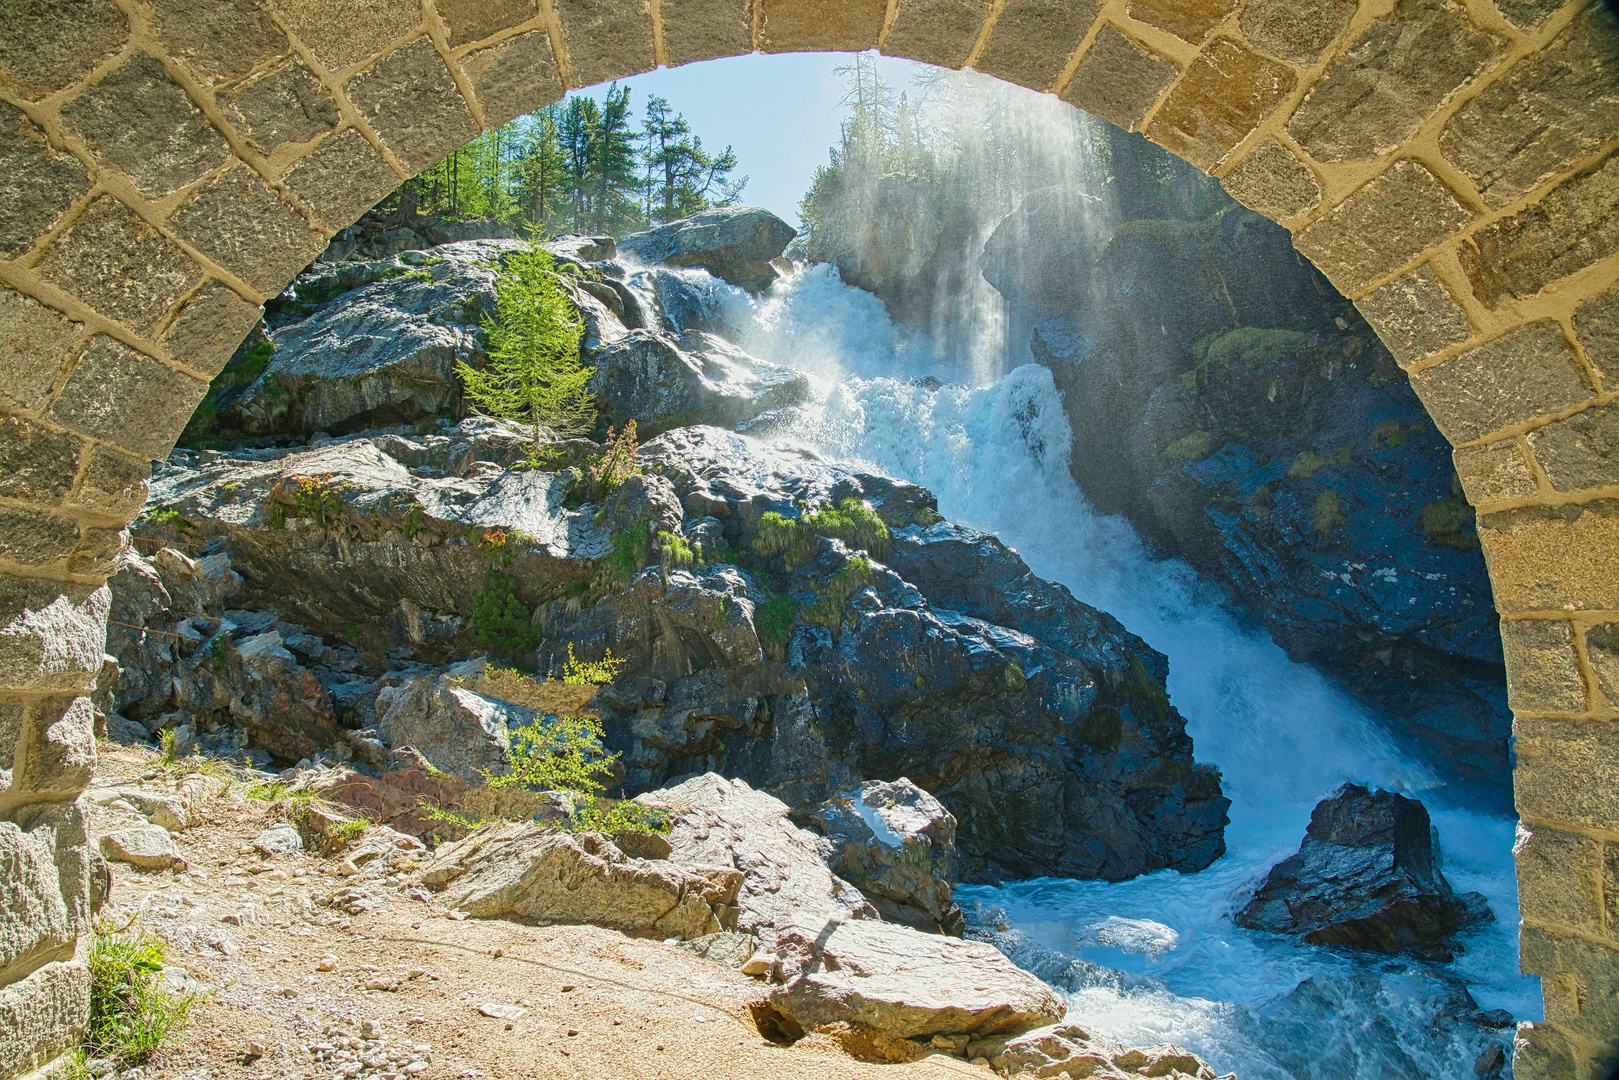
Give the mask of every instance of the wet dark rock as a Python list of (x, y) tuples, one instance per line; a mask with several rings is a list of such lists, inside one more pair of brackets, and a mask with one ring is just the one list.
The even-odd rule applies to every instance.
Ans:
[(643, 263), (677, 267), (700, 267), (726, 282), (757, 292), (767, 287), (778, 276), (770, 261), (780, 257), (797, 232), (766, 209), (722, 206), (650, 230), (619, 238), (617, 251)]
[(1331, 945), (1447, 961), (1459, 950), (1454, 935), (1471, 924), (1494, 919), (1481, 893), (1456, 894), (1441, 872), (1441, 857), (1427, 811), (1419, 801), (1346, 783), (1336, 795), (1317, 804), (1300, 851), (1274, 867), (1252, 900), (1234, 918), (1239, 926), (1294, 936), (1309, 944)]

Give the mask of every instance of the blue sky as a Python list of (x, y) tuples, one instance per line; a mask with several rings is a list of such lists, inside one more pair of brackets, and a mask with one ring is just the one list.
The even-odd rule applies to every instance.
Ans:
[[(648, 95), (664, 96), (686, 118), (707, 149), (718, 151), (731, 144), (739, 159), (738, 173), (750, 176), (741, 202), (766, 208), (797, 226), (797, 206), (817, 166), (827, 163), (829, 147), (836, 141), (841, 113), (838, 102), (843, 90), (832, 69), (848, 61), (850, 53), (796, 53), (771, 55), (751, 54), (649, 72), (621, 81), (632, 90), (631, 102), (638, 124)], [(900, 89), (909, 84), (915, 63), (882, 57), (878, 66), (885, 79)], [(593, 87), (581, 92), (600, 98), (604, 87)]]

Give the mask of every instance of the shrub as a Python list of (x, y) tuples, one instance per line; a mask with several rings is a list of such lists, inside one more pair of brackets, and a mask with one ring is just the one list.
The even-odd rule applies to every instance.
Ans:
[(648, 536), (648, 527), (644, 522), (612, 536), (613, 553), (608, 557), (608, 577), (613, 587), (622, 588), (645, 564), (645, 552)]
[(596, 661), (581, 661), (577, 659), (571, 642), (568, 647), (568, 658), (564, 665), (560, 682), (567, 685), (608, 685), (615, 679), (626, 661), (613, 656), (610, 648), (605, 650), (603, 659)]
[(804, 610), (804, 621), (824, 625), (836, 633), (841, 630), (843, 607), (848, 598), (875, 579), (873, 564), (865, 557), (856, 556), (850, 558), (840, 570), (829, 578), (825, 595)]
[(596, 501), (604, 498), (623, 484), (629, 477), (640, 471), (634, 459), (638, 449), (636, 420), (630, 418), (616, 435), (614, 428), (609, 426), (602, 455), (586, 467), (590, 487), (589, 500)]
[(187, 1017), (196, 1000), (195, 994), (175, 995), (160, 985), (164, 948), (161, 940), (133, 924), (117, 930), (108, 921), (99, 921), (88, 959), (91, 977), (90, 1015), (84, 1049), (93, 1056), (114, 1059), (122, 1068), (145, 1064)]
[(754, 551), (766, 558), (781, 554), (788, 569), (793, 570), (808, 560), (815, 550), (815, 537), (820, 536), (837, 539), (880, 558), (886, 557), (889, 539), (889, 528), (869, 505), (851, 497), (795, 519), (788, 519), (775, 512), (767, 512), (762, 516), (753, 544)]
[(790, 640), (792, 628), (797, 616), (797, 607), (789, 597), (766, 591), (766, 601), (755, 611), (755, 627), (768, 655), (777, 660), (784, 658), (786, 648)]

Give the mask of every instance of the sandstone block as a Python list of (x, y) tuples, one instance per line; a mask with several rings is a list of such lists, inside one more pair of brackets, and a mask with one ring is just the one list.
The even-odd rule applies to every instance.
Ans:
[(1194, 45), (1202, 45), (1211, 30), (1225, 19), (1236, 6), (1235, 0), (1194, 0), (1188, 3), (1177, 3), (1172, 0), (1129, 0), (1125, 11), (1131, 19), (1161, 28)]
[(151, 467), (147, 459), (102, 445), (89, 447), (87, 464), (77, 490), (67, 502), (68, 507), (127, 520), (133, 517), (145, 504), (148, 492)]
[(0, 256), (12, 258), (27, 252), (38, 238), (51, 229), (74, 202), (88, 192), (91, 182), (80, 163), (72, 156), (49, 145), (43, 132), (34, 127), (21, 111), (0, 102)]
[(1282, 58), (1304, 63), (1314, 62), (1343, 29), (1356, 7), (1352, 0), (1256, 0), (1246, 5), (1240, 18), (1240, 27), (1246, 39)]
[(446, 26), (448, 42), (452, 48), (493, 36), (503, 30), (525, 23), (538, 15), (537, 0), (440, 0), (435, 6)]
[(876, 47), (884, 22), (887, 7), (883, 0), (756, 0), (762, 4), (759, 43), (761, 52), (826, 51), (859, 51)]
[(420, 0), (275, 0), (275, 6), (294, 34), (313, 51), (320, 63), (334, 72), (346, 69), (386, 50), (389, 45), (412, 33), (422, 20)]
[(1567, 493), (1619, 483), (1619, 406), (1609, 405), (1589, 409), (1530, 433), (1527, 439), (1553, 488)]
[(1150, 107), (1179, 74), (1179, 69), (1174, 63), (1131, 41), (1110, 26), (1102, 26), (1061, 95), (1064, 100), (1127, 130), (1137, 130)]
[(1459, 448), (1453, 451), (1453, 461), (1468, 501), (1475, 506), (1484, 506), (1494, 502), (1529, 498), (1536, 494), (1537, 484), (1527, 458), (1518, 440), (1514, 438), (1478, 446)]
[(1495, 6), (1521, 27), (1528, 29), (1539, 26), (1550, 15), (1566, 5), (1566, 0), (1495, 0)]
[(110, 337), (99, 335), (90, 342), (50, 412), (51, 419), (69, 429), (113, 443), (154, 460), (165, 457), (208, 388), (206, 382), (176, 371), (131, 349)]
[(1288, 121), (1288, 130), (1304, 149), (1319, 161), (1368, 160), (1383, 156), (1403, 144), (1446, 97), (1477, 74), (1504, 46), (1503, 40), (1474, 26), (1461, 7), (1444, 0), (1400, 0), (1389, 15), (1368, 25), (1359, 38), (1333, 60)]
[[(1521, 933), (1521, 966), (1526, 973), (1542, 975), (1547, 1018), (1598, 1049), (1597, 1061), (1610, 1065), (1619, 1051), (1619, 949), (1544, 928), (1526, 924)], [(1577, 1072), (1543, 1074), (1549, 1076), (1575, 1076)], [(1601, 1075), (1601, 1069), (1588, 1071), (1587, 1075)]]
[(1405, 158), (1349, 196), (1325, 216), (1295, 236), (1295, 247), (1313, 261), (1341, 291), (1354, 295), (1374, 279), (1410, 261), (1426, 249), (1450, 237), (1470, 220), (1472, 215), (1437, 177), (1416, 161)]
[(154, 328), (174, 304), (201, 276), (199, 269), (178, 248), (108, 195), (97, 198), (56, 240), (39, 266), (40, 274), (104, 314), (142, 333)]
[(1507, 296), (1523, 298), (1535, 295), (1547, 285), (1619, 251), (1619, 157), (1610, 157), (1603, 163), (1558, 185), (1537, 203), (1478, 230), (1458, 253), (1476, 296), (1489, 307), (1495, 307)]
[(225, 104), (226, 112), (232, 123), (266, 155), (283, 142), (306, 142), (337, 127), (342, 119), (335, 99), (304, 65), (301, 59), (294, 58), (289, 64), (258, 76), (236, 89)]
[(1565, 620), (1502, 620), (1501, 631), (1506, 666), (1509, 702), (1515, 712), (1538, 714), (1583, 714), (1586, 710), (1586, 689), (1575, 652), (1572, 625)]
[(1400, 364), (1407, 367), (1429, 355), (1467, 340), (1474, 333), (1467, 317), (1446, 288), (1437, 280), (1430, 267), (1423, 266), (1390, 282), (1356, 301), (1356, 305)]
[(1619, 577), (1612, 573), (1612, 552), (1619, 549), (1619, 501), (1604, 499), (1585, 504), (1556, 507), (1526, 507), (1481, 515), (1477, 526), (1490, 570), (1498, 607), (1503, 613), (1554, 610), (1613, 610), (1619, 607)]
[(1100, 5), (1093, 0), (1007, 0), (975, 65), (981, 71), (1035, 90), (1050, 89), (1096, 18)]
[(1604, 905), (1602, 887), (1602, 858), (1604, 845), (1600, 841), (1538, 825), (1532, 828), (1519, 824), (1517, 841), (1513, 849), (1516, 861), (1520, 911), (1524, 918), (1558, 923), (1597, 934), (1603, 933)]
[(171, 224), (178, 236), (264, 294), (275, 294), (325, 248), (326, 238), (313, 230), (303, 217), (265, 184), (258, 174), (245, 166), (239, 166), (201, 186), (176, 212)]
[(1221, 40), (1214, 43), (1193, 63), (1147, 129), (1148, 138), (1202, 169), (1209, 170), (1226, 157), (1294, 87), (1297, 78), (1290, 69), (1229, 41)]
[(186, 302), (162, 340), (175, 361), (211, 376), (217, 375), (262, 314), (262, 308), (243, 299), (223, 284), (211, 280)]
[(82, 326), (59, 312), (8, 288), (0, 287), (0, 393), (28, 410), (42, 409), (54, 379), (71, 354)]
[[(87, 895), (78, 895), (75, 886), (81, 883), (72, 877), (75, 841), (79, 847), (79, 856), (87, 856), (83, 832), (75, 818), (64, 832), (50, 827), (25, 831), (10, 821), (0, 822), (0, 866), (11, 900), (0, 912), (0, 970), (27, 970), (30, 965), (72, 949), (76, 938), (88, 928), (90, 914)], [(71, 872), (66, 883), (57, 863), (62, 862)]]
[(672, 66), (718, 57), (745, 54), (753, 49), (753, 0), (665, 0), (661, 3), (664, 43), (668, 63)]
[(23, 509), (0, 508), (0, 557), (26, 565), (41, 566), (56, 563), (72, 554), (79, 541), (78, 525), (70, 518)]
[(0, 496), (50, 505), (59, 502), (72, 487), (82, 443), (71, 435), (60, 434), (24, 420), (8, 416), (0, 418)]
[(155, 825), (145, 825), (117, 831), (104, 835), (100, 840), (101, 853), (110, 861), (121, 862), (144, 869), (166, 869), (172, 866), (179, 857), (178, 849), (167, 831)]
[(1582, 1066), (1577, 1059), (1584, 1059), (1558, 1031), (1543, 1022), (1526, 1022), (1519, 1025), (1513, 1043), (1514, 1076), (1530, 1080), (1551, 1080), (1579, 1075)]
[(1575, 311), (1573, 322), (1575, 333), (1589, 363), (1603, 381), (1606, 389), (1611, 390), (1619, 385), (1619, 286), (1614, 286), (1582, 302)]
[(1226, 191), (1243, 204), (1273, 219), (1285, 218), (1304, 213), (1320, 201), (1321, 191), (1312, 171), (1279, 142), (1271, 140), (1259, 145), (1220, 180)]
[(110, 599), (107, 589), (0, 576), (0, 687), (23, 690), (80, 692), (102, 668), (106, 637), (105, 628)]
[(354, 77), (345, 88), (348, 96), (409, 171), (419, 172), (471, 139), (477, 133), (449, 71), (430, 40), (424, 37), (380, 60), (371, 70)]
[(0, 62), (9, 74), (20, 81), (27, 96), (38, 98), (75, 83), (126, 40), (128, 33), (127, 19), (111, 0), (56, 0), (52, 3), (11, 9), (0, 28)]
[(116, 560), (125, 543), (123, 529), (119, 527), (106, 528), (80, 525), (80, 540), (69, 558), (66, 569), (75, 574), (105, 576), (114, 572)]
[(1543, 820), (1560, 821), (1585, 827), (1612, 830), (1619, 819), (1619, 722), (1570, 719), (1553, 720), (1519, 715), (1515, 722), (1517, 765), (1514, 776), (1515, 799), (1521, 816)]
[(230, 156), (229, 146), (154, 58), (139, 52), (62, 109), (63, 122), (100, 158), (122, 169), (145, 196), (161, 196), (192, 182), (203, 173), (224, 163)]
[(23, 979), (0, 989), (0, 1075), (17, 1075), (68, 1050), (80, 1041), (90, 1008), (90, 977), (88, 967), (80, 958), (47, 963)]
[(649, 0), (556, 0), (555, 7), (562, 28), (563, 46), (572, 62), (573, 80), (577, 85), (585, 86), (651, 70), (655, 65)]
[[(1619, 623), (1605, 623), (1590, 628), (1586, 633), (1586, 651), (1588, 660), (1596, 678), (1602, 701), (1610, 708), (1619, 709)], [(1619, 890), (1614, 895), (1619, 904)], [(1619, 928), (1619, 919), (1615, 919), (1615, 926)]]
[(989, 0), (903, 0), (883, 48), (884, 53), (958, 70), (964, 65), (992, 6)]
[(1472, 179), (1487, 204), (1499, 208), (1519, 198), (1596, 150), (1619, 121), (1619, 84), (1612, 75), (1619, 62), (1619, 36), (1603, 7), (1591, 6), (1548, 46), (1520, 60), (1512, 70), (1466, 104), (1447, 123), (1439, 141), (1446, 158)]
[(288, 40), (273, 21), (264, 0), (154, 0), (154, 36), (163, 43), (168, 54), (187, 63), (205, 83), (240, 77), (255, 67), (291, 50)]
[(563, 90), (549, 33), (537, 29), (469, 54), (459, 62), (482, 108), (485, 123), (495, 125), (554, 102), (562, 96)]
[(384, 159), (359, 132), (351, 129), (324, 140), (316, 150), (293, 166), (285, 177), (286, 183), (311, 205), (318, 216), (336, 229), (347, 227), (374, 204), (400, 184), (401, 180)]
[(1468, 442), (1506, 426), (1529, 421), (1539, 415), (1561, 411), (1594, 395), (1584, 378), (1573, 351), (1560, 327), (1553, 320), (1541, 320), (1413, 374), (1410, 382), (1443, 434), (1454, 443)]

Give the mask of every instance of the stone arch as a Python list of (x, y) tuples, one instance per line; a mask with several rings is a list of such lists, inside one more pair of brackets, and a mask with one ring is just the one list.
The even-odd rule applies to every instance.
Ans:
[(1525, 828), (1517, 848), (1524, 969), (1543, 977), (1547, 1021), (1524, 1033), (1516, 1057), (1519, 1078), (1591, 1077), (1619, 1059), (1619, 405), (1619, 33), (1591, 0), (566, 0), (58, 0), (14, 9), (0, 33), (0, 745), (0, 849), (8, 874), (33, 883), (46, 917), (0, 912), (0, 1077), (21, 1073), (65, 1048), (86, 1013), (86, 978), (74, 948), (87, 923), (92, 874), (75, 803), (93, 755), (86, 691), (102, 667), (107, 575), (122, 526), (143, 504), (150, 460), (164, 456), (259, 309), (344, 226), (398, 184), (476, 134), (580, 87), (668, 65), (746, 53), (869, 49), (952, 68), (967, 66), (1062, 99), (1148, 137), (1223, 181), (1233, 196), (1292, 230), (1296, 244), (1365, 314), (1402, 365), (1446, 437), (1473, 505), (1501, 615), (1517, 743), (1516, 800)]

